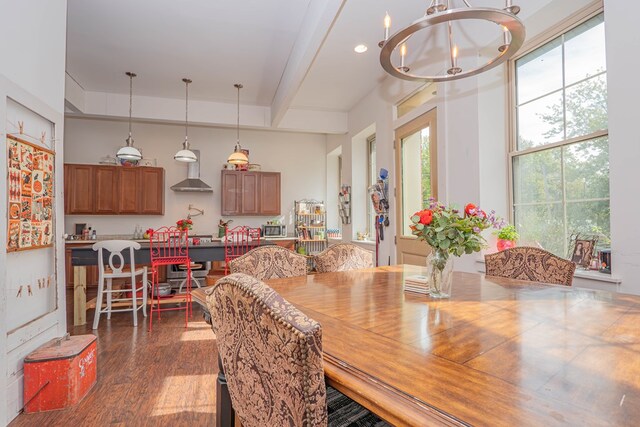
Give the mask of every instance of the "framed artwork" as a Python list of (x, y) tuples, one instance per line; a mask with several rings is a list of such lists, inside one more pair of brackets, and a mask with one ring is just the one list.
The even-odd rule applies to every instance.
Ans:
[(576, 239), (571, 258), (571, 261), (585, 268), (589, 268), (591, 260), (594, 250), (596, 244), (596, 240), (590, 240)]
[(35, 249), (53, 246), (53, 226), (54, 210), (53, 206), (54, 190), (54, 152), (8, 134), (7, 138), (8, 194), (8, 229), (7, 252)]

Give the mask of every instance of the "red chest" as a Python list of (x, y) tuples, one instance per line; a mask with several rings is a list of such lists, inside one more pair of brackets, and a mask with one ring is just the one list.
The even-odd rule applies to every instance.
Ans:
[(27, 356), (24, 361), (24, 391), (25, 413), (39, 412), (66, 408), (79, 402), (86, 395), (96, 382), (97, 372), (97, 356), (96, 337), (92, 335), (69, 336), (69, 339), (53, 339)]

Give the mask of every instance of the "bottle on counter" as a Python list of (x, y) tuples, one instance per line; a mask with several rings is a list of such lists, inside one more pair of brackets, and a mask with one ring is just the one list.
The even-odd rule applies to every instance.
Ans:
[(91, 236), (91, 240), (97, 240), (97, 233), (95, 229), (93, 231), (92, 229)]
[(82, 231), (82, 240), (88, 240), (89, 232), (89, 228), (85, 227)]

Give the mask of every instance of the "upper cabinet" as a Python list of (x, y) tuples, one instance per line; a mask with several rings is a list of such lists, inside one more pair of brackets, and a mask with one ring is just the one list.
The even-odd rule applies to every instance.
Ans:
[(162, 215), (164, 211), (164, 168), (136, 167), (130, 168), (124, 167), (96, 165), (65, 164), (65, 179), (64, 183), (65, 205), (65, 214), (106, 215), (122, 214), (139, 215)]
[(221, 212), (223, 216), (264, 216), (279, 215), (281, 211), (280, 206), (281, 195), (280, 194), (280, 173), (274, 172), (222, 171), (221, 184), (221, 195), (222, 207)]

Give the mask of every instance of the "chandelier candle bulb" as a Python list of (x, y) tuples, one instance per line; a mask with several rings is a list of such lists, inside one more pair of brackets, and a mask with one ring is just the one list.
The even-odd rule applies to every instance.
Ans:
[(390, 15), (389, 17), (388, 11), (385, 15), (384, 22), (385, 33), (384, 38), (385, 42), (388, 39), (389, 35), (391, 20)]

